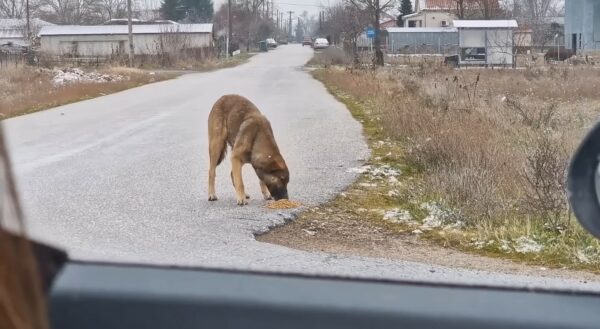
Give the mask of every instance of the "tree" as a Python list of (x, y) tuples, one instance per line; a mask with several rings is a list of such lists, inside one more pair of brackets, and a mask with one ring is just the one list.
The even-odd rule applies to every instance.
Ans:
[(532, 41), (534, 45), (539, 47), (544, 48), (546, 44), (552, 42), (555, 35), (560, 34), (558, 29), (552, 29), (551, 23), (548, 18), (561, 12), (561, 2), (558, 0), (515, 0), (515, 6), (517, 6), (522, 17), (516, 17), (532, 29)]
[(402, 17), (413, 13), (412, 4), (411, 0), (401, 0), (401, 4), (399, 9), (400, 13), (397, 19), (397, 25), (400, 26), (404, 26), (404, 23)]
[(374, 44), (375, 54), (373, 60), (373, 65), (380, 66), (384, 65), (383, 53), (381, 49), (381, 42), (380, 19), (381, 13), (393, 7), (394, 3), (394, 0), (348, 0), (350, 3), (360, 10), (366, 10), (369, 14), (371, 19), (375, 34), (374, 39)]
[(179, 21), (183, 18), (185, 14), (180, 5), (179, 0), (162, 0), (160, 10), (162, 18), (175, 21)]
[(51, 22), (62, 24), (95, 24), (102, 23), (103, 19), (102, 14), (102, 4), (101, 0), (41, 0), (39, 3), (39, 15), (41, 18)]
[(211, 21), (214, 13), (214, 9), (212, 0), (181, 0), (181, 7), (185, 8), (186, 14), (186, 18), (190, 23), (207, 22)]

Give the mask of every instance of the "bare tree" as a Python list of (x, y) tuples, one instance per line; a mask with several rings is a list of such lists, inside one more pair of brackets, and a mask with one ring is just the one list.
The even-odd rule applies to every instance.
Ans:
[(515, 0), (515, 6), (520, 7), (520, 13), (523, 17), (517, 17), (523, 22), (531, 28), (533, 33), (532, 40), (534, 45), (543, 49), (547, 43), (551, 42), (557, 31), (552, 25), (549, 17), (558, 14), (562, 9), (561, 2), (558, 0)]
[(333, 41), (338, 42), (343, 42), (345, 49), (350, 52), (355, 62), (358, 63), (357, 41), (359, 37), (363, 32), (365, 27), (369, 24), (370, 18), (369, 13), (365, 10), (349, 4), (339, 3), (329, 8), (327, 12), (327, 19), (325, 23), (325, 32), (332, 37)]
[(0, 0), (0, 18), (22, 18), (24, 15), (24, 1), (16, 0)]
[(348, 0), (350, 3), (360, 10), (366, 10), (370, 14), (372, 23), (375, 33), (374, 37), (374, 41), (375, 55), (373, 59), (373, 64), (377, 66), (384, 66), (383, 53), (381, 49), (381, 44), (380, 21), (381, 13), (387, 10), (392, 8), (395, 4), (395, 0)]
[(100, 4), (102, 11), (102, 19), (106, 21), (117, 18), (122, 18), (126, 16), (127, 12), (127, 0), (102, 0)]
[(49, 21), (61, 24), (88, 24), (101, 23), (103, 19), (102, 14), (102, 0), (40, 0), (39, 16)]

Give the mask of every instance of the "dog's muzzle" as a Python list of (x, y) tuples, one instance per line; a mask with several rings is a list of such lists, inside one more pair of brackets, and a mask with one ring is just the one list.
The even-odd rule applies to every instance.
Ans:
[(279, 190), (275, 190), (273, 194), (272, 192), (272, 196), (276, 201), (282, 199), (289, 199), (288, 196), (287, 190), (285, 189), (281, 189)]

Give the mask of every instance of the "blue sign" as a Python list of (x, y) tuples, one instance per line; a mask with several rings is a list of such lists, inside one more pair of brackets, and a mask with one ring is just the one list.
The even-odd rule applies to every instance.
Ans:
[(375, 34), (375, 30), (372, 28), (368, 28), (366, 32), (367, 36), (367, 38), (374, 38)]

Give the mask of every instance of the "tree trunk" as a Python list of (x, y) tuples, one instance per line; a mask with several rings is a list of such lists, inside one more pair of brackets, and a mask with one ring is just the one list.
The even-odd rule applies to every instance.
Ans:
[(375, 55), (373, 59), (373, 65), (378, 66), (383, 66), (384, 64), (383, 53), (381, 49), (380, 28), (379, 20), (380, 18), (380, 13), (379, 0), (375, 0), (374, 3), (375, 3), (374, 28), (375, 35), (374, 36), (374, 41)]

